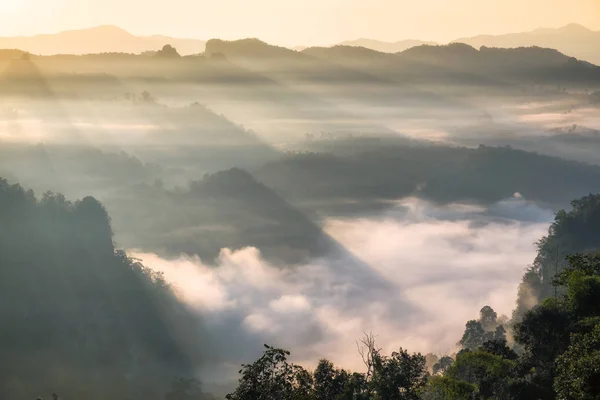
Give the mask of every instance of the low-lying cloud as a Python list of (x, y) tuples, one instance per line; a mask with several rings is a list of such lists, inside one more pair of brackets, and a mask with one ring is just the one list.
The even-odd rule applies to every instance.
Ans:
[(437, 207), (417, 199), (406, 200), (382, 217), (329, 220), (323, 228), (350, 252), (347, 256), (318, 260), (303, 266), (272, 265), (262, 257), (258, 248), (246, 248), (237, 250), (223, 249), (215, 265), (207, 265), (197, 258), (182, 257), (177, 260), (164, 260), (153, 254), (132, 254), (153, 269), (163, 272), (181, 298), (200, 315), (211, 337), (205, 339), (219, 356), (217, 369), (213, 366), (202, 374), (205, 381), (231, 379), (240, 363), (252, 361), (261, 351), (263, 342), (291, 349), (294, 360), (313, 367), (320, 358), (328, 358), (343, 367), (361, 369), (361, 362), (356, 350), (356, 340), (369, 330), (375, 334), (379, 345), (389, 352), (402, 346), (412, 351), (445, 353), (453, 351), (467, 320), (475, 318), (483, 305), (490, 305), (500, 314), (510, 314), (514, 306), (517, 286), (527, 265), (534, 259), (535, 251), (534, 242), (546, 233), (552, 213), (537, 207), (517, 196), (488, 209), (469, 206), (453, 206)]

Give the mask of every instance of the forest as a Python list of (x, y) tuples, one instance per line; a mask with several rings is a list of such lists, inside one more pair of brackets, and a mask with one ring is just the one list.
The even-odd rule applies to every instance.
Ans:
[[(288, 361), (289, 351), (265, 345), (264, 354), (252, 364), (242, 366), (238, 388), (227, 399), (456, 399), (596, 399), (600, 394), (600, 324), (600, 256), (595, 238), (600, 216), (600, 196), (591, 195), (572, 202), (573, 211), (559, 211), (547, 235), (538, 242), (538, 255), (532, 268), (525, 275), (519, 289), (518, 305), (511, 318), (500, 318), (490, 306), (483, 306), (478, 319), (466, 322), (464, 333), (458, 342), (460, 349), (457, 353), (442, 355), (414, 353), (402, 348), (387, 355), (377, 346), (376, 335), (369, 333), (357, 341), (357, 350), (363, 359), (365, 372), (353, 372), (338, 368), (324, 358), (313, 371)], [(570, 254), (563, 259), (553, 251), (559, 242), (562, 246), (560, 254)], [(539, 304), (531, 308), (527, 302), (531, 295)]]
[[(60, 194), (47, 192), (38, 200), (31, 190), (0, 180), (0, 250), (3, 338), (2, 359), (8, 361), (2, 370), (0, 380), (5, 398), (36, 396), (39, 392), (67, 393), (74, 398), (124, 397), (210, 399), (193, 376), (193, 364), (208, 356), (205, 349), (190, 339), (190, 331), (201, 333), (189, 310), (174, 297), (163, 277), (114, 247), (110, 219), (101, 203), (89, 196), (73, 203)], [(478, 319), (467, 321), (457, 354), (420, 354), (401, 348), (387, 355), (377, 344), (377, 334), (369, 333), (357, 340), (357, 350), (364, 363), (364, 371), (356, 372), (336, 367), (325, 358), (312, 371), (289, 361), (290, 351), (265, 345), (264, 354), (255, 362), (241, 366), (239, 384), (227, 399), (591, 399), (600, 395), (600, 373), (597, 368), (600, 354), (600, 253), (595, 253), (600, 217), (600, 196), (590, 195), (572, 202), (572, 210), (558, 212), (546, 236), (539, 240), (536, 261), (523, 277), (516, 308), (510, 320), (484, 305)], [(538, 305), (530, 307), (532, 296)]]
[[(575, 25), (503, 36), (477, 36), (440, 44), (435, 40), (382, 41), (363, 39), (290, 46), (249, 36), (188, 39), (167, 35), (136, 35), (114, 26), (1, 39), (0, 65), (0, 399), (233, 400), (600, 400), (600, 66), (594, 65), (597, 32)], [(184, 12), (177, 25), (193, 15), (195, 28), (201, 29), (214, 17)]]

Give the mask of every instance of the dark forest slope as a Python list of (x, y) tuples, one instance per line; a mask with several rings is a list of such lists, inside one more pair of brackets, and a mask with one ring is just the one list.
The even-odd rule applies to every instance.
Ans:
[(160, 277), (114, 248), (109, 219), (102, 205), (90, 196), (74, 203), (66, 200), (62, 195), (47, 193), (39, 200), (29, 191), (0, 179), (0, 317), (2, 324), (0, 335), (0, 384), (3, 398), (34, 398), (40, 394), (56, 392), (68, 398), (161, 398), (174, 377), (190, 374), (200, 353), (185, 343), (179, 329), (185, 328), (187, 335), (196, 330), (185, 310), (173, 297), (167, 285)]

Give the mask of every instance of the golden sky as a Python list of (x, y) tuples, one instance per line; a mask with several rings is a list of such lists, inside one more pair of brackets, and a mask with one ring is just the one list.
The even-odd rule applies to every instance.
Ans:
[(116, 25), (136, 34), (157, 34), (204, 39), (217, 37), (227, 39), (256, 37), (271, 43), (285, 45), (304, 45), (327, 44), (364, 37), (388, 41), (407, 39), (419, 39), (445, 42), (461, 37), (485, 33), (494, 34), (532, 30), (539, 27), (558, 27), (572, 22), (579, 23), (596, 30), (600, 30), (600, 0), (337, 0), (73, 0), (0, 0), (0, 36), (30, 35), (109, 24)]

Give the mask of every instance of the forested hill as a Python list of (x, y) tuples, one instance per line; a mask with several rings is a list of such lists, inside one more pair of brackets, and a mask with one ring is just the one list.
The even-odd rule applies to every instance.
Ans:
[(510, 197), (517, 192), (530, 200), (565, 207), (572, 199), (600, 190), (600, 168), (584, 164), (505, 147), (493, 147), (481, 146), (477, 149), (443, 146), (417, 146), (409, 147), (392, 145), (362, 149), (358, 143), (350, 152), (339, 152), (345, 143), (333, 143), (330, 152), (306, 152), (291, 154), (264, 165), (254, 173), (259, 180), (287, 198), (297, 201), (333, 200), (342, 199), (365, 203), (379, 200), (394, 199), (416, 194), (440, 203), (461, 202), (492, 203)]
[(515, 317), (519, 317), (528, 309), (531, 304), (554, 296), (554, 288), (551, 283), (557, 273), (561, 273), (567, 265), (566, 256), (577, 253), (594, 253), (600, 251), (600, 194), (591, 194), (571, 202), (572, 209), (568, 211), (562, 210), (556, 213), (555, 219), (549, 228), (548, 235), (540, 239), (538, 243), (538, 253), (531, 268), (527, 271), (519, 290), (519, 297)]
[[(46, 193), (40, 200), (31, 192), (0, 178), (0, 318), (2, 325), (0, 332), (0, 379), (1, 399), (33, 398), (54, 392), (73, 399), (139, 398), (162, 399), (175, 377), (189, 375), (201, 352), (185, 343), (178, 332), (193, 333), (195, 328), (185, 309), (175, 300), (165, 282), (158, 276), (114, 248), (109, 218), (101, 204), (91, 196), (72, 203), (59, 194)], [(170, 327), (179, 327), (180, 331), (173, 331)]]

